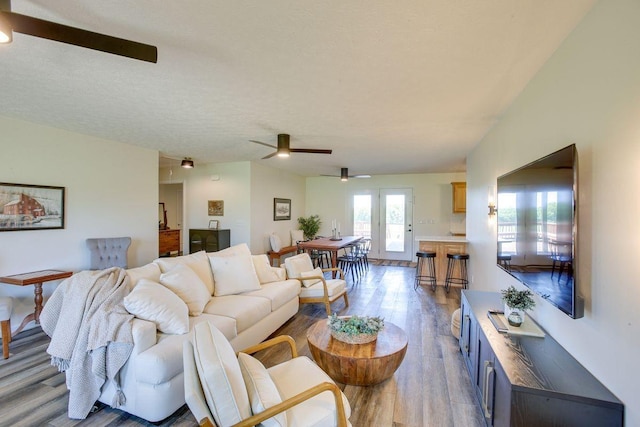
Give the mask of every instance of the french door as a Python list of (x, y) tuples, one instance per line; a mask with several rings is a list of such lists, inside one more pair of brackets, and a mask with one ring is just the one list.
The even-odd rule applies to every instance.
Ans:
[(375, 258), (395, 260), (413, 260), (413, 229), (412, 225), (413, 209), (413, 190), (406, 189), (378, 189), (358, 191), (351, 196), (351, 216), (354, 235), (372, 238), (371, 258)]

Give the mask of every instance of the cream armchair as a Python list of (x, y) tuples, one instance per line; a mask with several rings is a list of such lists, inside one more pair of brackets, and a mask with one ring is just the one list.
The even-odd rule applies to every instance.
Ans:
[[(345, 280), (343, 271), (338, 268), (321, 269), (319, 266), (314, 269), (312, 261), (307, 252), (285, 259), (285, 266), (288, 279), (299, 279), (302, 285), (299, 299), (300, 303), (324, 303), (326, 309), (327, 315), (331, 315), (331, 303), (342, 297), (345, 302), (345, 306), (349, 305)], [(335, 271), (339, 273), (339, 278), (335, 279), (326, 279), (323, 273)]]
[[(350, 427), (349, 418), (351, 411), (348, 400), (334, 382), (306, 356), (298, 356), (293, 339), (287, 336), (277, 337), (235, 354), (230, 344), (218, 329), (207, 321), (196, 325), (190, 341), (185, 341), (183, 353), (186, 403), (201, 426), (213, 426), (226, 427), (230, 426), (247, 427), (256, 425), (282, 427), (327, 426)], [(256, 359), (249, 355), (260, 350), (282, 343), (288, 343), (291, 349), (292, 359), (267, 369)]]

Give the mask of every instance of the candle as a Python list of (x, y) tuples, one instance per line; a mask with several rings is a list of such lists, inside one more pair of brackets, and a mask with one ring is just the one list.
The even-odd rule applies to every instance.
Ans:
[(340, 232), (340, 223), (337, 224), (337, 230), (339, 234)]

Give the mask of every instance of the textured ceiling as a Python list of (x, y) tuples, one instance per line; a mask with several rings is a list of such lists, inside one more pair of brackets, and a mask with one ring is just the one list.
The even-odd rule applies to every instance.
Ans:
[[(338, 1), (284, 0), (264, 1), (196, 0), (173, 2), (142, 0), (117, 1), (73, 0), (14, 0), (12, 7), (15, 12), (158, 46), (158, 64), (152, 64), (15, 33), (13, 44), (0, 46), (1, 90), (0, 115), (25, 120), (158, 150), (171, 158), (192, 157), (198, 163), (251, 160), (302, 175), (339, 174), (340, 167), (348, 167), (351, 174), (384, 174), (465, 171), (465, 157), (587, 12), (596, 0), (476, 0)], [(294, 154), (288, 159), (259, 160), (271, 150), (248, 140), (275, 144), (277, 133), (290, 133), (292, 148), (333, 148), (333, 155)]]

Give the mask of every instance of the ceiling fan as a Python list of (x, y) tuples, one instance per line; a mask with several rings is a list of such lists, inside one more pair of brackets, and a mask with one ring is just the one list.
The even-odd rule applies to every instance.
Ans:
[(20, 14), (11, 12), (11, 0), (0, 0), (0, 43), (11, 43), (13, 31), (20, 33), (74, 45), (139, 60), (155, 63), (157, 62), (157, 48), (150, 45), (93, 32)]
[[(371, 178), (371, 175), (365, 174), (351, 175), (350, 176), (348, 172), (348, 168), (341, 168), (341, 173), (340, 175), (341, 181), (346, 181), (350, 178)], [(337, 177), (337, 175), (320, 175), (323, 176)]]
[(277, 139), (277, 146), (254, 140), (249, 141), (255, 143), (276, 149), (276, 151), (262, 158), (263, 159), (268, 159), (276, 155), (280, 157), (288, 157), (292, 153), (301, 153), (324, 154), (331, 154), (333, 150), (327, 149), (310, 149), (290, 148), (290, 135), (286, 134), (278, 134)]

